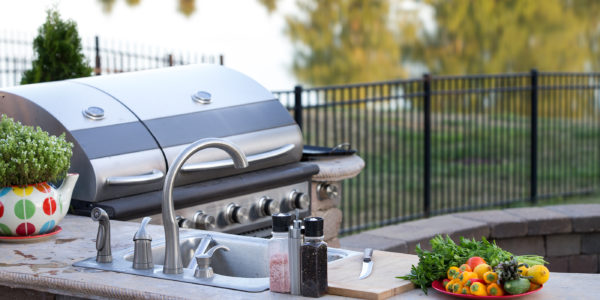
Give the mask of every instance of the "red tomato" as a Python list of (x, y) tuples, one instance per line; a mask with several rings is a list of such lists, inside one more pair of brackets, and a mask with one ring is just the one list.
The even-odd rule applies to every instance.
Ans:
[(474, 270), (477, 265), (484, 263), (486, 263), (484, 259), (480, 257), (476, 256), (469, 258), (466, 263), (467, 264), (471, 267), (472, 270)]

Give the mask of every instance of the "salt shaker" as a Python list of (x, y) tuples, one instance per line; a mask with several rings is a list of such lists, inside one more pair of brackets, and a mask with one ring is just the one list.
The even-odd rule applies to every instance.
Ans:
[(288, 232), (291, 219), (291, 214), (279, 213), (272, 216), (272, 237), (269, 241), (268, 245), (270, 278), (270, 290), (273, 292), (286, 293), (290, 293), (289, 253), (288, 252)]

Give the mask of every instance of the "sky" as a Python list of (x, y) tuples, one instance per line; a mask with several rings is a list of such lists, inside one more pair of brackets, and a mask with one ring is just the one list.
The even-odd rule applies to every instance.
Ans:
[[(226, 66), (248, 75), (270, 90), (292, 90), (296, 82), (291, 70), (293, 48), (284, 33), (284, 20), (281, 13), (269, 15), (264, 7), (255, 0), (195, 0), (196, 10), (189, 18), (177, 11), (178, 0), (142, 0), (138, 6), (130, 7), (122, 0), (117, 0), (110, 14), (103, 13), (101, 2), (94, 0), (0, 0), (0, 34), (9, 34), (17, 33), (34, 37), (39, 26), (45, 21), (47, 8), (57, 7), (63, 19), (72, 19), (77, 23), (80, 36), (85, 40), (97, 35), (103, 40), (127, 41), (160, 48), (184, 51), (196, 51), (201, 54), (223, 54)], [(279, 1), (280, 9), (285, 12), (294, 7), (292, 0)]]

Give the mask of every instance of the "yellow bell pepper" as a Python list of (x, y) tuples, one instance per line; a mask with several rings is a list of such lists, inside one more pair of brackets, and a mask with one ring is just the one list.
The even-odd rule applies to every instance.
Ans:
[(453, 280), (451, 279), (456, 279), (461, 272), (459, 268), (454, 266), (452, 267), (450, 267), (447, 272), (448, 279)]
[(481, 296), (488, 296), (485, 285), (483, 283), (479, 282), (474, 282), (470, 287), (470, 292), (472, 295)]
[(498, 274), (495, 272), (485, 272), (483, 276), (484, 281), (489, 284), (494, 283), (496, 283), (498, 279)]
[(503, 290), (499, 285), (495, 283), (490, 283), (487, 288), (487, 292), (489, 296), (502, 296), (504, 295), (504, 291)]
[(465, 285), (469, 279), (477, 279), (478, 277), (476, 273), (472, 272), (465, 271), (465, 272), (459, 274), (458, 278), (461, 282), (462, 285)]

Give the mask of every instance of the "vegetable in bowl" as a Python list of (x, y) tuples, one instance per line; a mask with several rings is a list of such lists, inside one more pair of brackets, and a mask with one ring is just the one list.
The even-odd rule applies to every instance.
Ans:
[(409, 274), (396, 277), (403, 279), (408, 280), (422, 289), (425, 294), (427, 294), (427, 289), (432, 282), (446, 277), (448, 269), (453, 266), (460, 266), (466, 263), (468, 259), (475, 256), (480, 257), (484, 260), (493, 268), (502, 262), (511, 260), (514, 256), (519, 263), (524, 263), (530, 266), (548, 264), (541, 256), (533, 255), (515, 256), (511, 253), (497, 246), (495, 242), (489, 242), (484, 236), (480, 241), (460, 237), (460, 241), (457, 245), (449, 236), (443, 237), (439, 235), (430, 240), (432, 251), (423, 250), (420, 245), (416, 245), (416, 252), (419, 259), (418, 265), (413, 265)]

